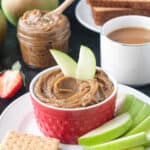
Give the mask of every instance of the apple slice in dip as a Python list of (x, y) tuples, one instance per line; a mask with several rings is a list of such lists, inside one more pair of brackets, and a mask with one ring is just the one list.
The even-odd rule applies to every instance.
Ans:
[(80, 51), (78, 63), (77, 67), (76, 78), (82, 80), (84, 80), (93, 79), (95, 75), (96, 69), (96, 59), (94, 53), (93, 54), (92, 50), (85, 46), (81, 46)]
[(56, 50), (52, 49), (54, 50), (50, 50), (51, 53), (57, 63), (57, 65), (58, 63), (60, 67), (65, 76), (67, 76), (75, 78), (76, 76), (77, 62), (76, 64), (75, 60), (73, 60), (70, 56), (63, 52)]
[(94, 54), (91, 49), (85, 46), (81, 46), (79, 56), (78, 64), (68, 55), (62, 52), (63, 51), (55, 50), (50, 50), (51, 53), (54, 58), (64, 74), (65, 75), (67, 76), (76, 78), (82, 80), (86, 80), (93, 79), (95, 75), (96, 69), (96, 59)]
[[(63, 52), (58, 50), (50, 50), (55, 59), (58, 64), (59, 68), (47, 72), (41, 76), (40, 76), (35, 85), (34, 90), (35, 93), (38, 98), (42, 101), (46, 103), (57, 107), (66, 108), (78, 108), (88, 106), (99, 103), (100, 102), (104, 100), (112, 94), (114, 90), (114, 86), (112, 82), (104, 71), (100, 68), (96, 70), (96, 64), (95, 57), (92, 51), (88, 48), (84, 46), (82, 46), (80, 50), (79, 62), (77, 64), (75, 60), (73, 60), (70, 56)], [(85, 60), (88, 59), (88, 61)]]

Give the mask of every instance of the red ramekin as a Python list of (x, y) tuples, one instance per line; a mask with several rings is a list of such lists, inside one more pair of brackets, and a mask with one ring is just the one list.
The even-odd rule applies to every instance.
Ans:
[[(77, 142), (78, 137), (97, 127), (101, 125), (112, 118), (114, 116), (116, 100), (117, 90), (117, 84), (115, 80), (108, 74), (107, 74), (109, 78), (112, 82), (114, 86), (114, 90), (110, 96), (108, 98), (101, 102), (87, 107), (77, 108), (60, 108), (48, 105), (40, 101), (35, 95), (33, 89), (35, 84), (37, 80), (40, 76), (48, 71), (53, 70), (60, 67), (56, 66), (50, 68), (43, 71), (33, 78), (30, 85), (30, 93), (34, 110), (34, 112), (37, 123), (38, 126), (44, 135), (47, 136), (56, 138), (60, 139), (61, 142), (67, 144), (76, 144)], [(102, 69), (98, 67), (97, 67), (97, 69)]]

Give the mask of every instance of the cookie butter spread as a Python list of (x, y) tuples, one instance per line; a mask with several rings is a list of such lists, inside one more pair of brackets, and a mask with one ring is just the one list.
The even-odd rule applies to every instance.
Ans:
[[(54, 27), (58, 26), (60, 27), (60, 32), (62, 27), (63, 29), (63, 25), (65, 25), (67, 29), (68, 26), (66, 25), (69, 25), (66, 16), (62, 15), (55, 15), (55, 14), (48, 16), (46, 16), (46, 12), (48, 11), (38, 10), (34, 10), (32, 11), (28, 11), (25, 13), (24, 14), (21, 18), (21, 20), (24, 24), (24, 25), (32, 28), (33, 26), (34, 30), (36, 28), (38, 29), (37, 33), (40, 30), (44, 31), (48, 31), (52, 29)], [(59, 26), (60, 24), (62, 26)]]
[(24, 62), (30, 66), (36, 67), (39, 68), (43, 68), (54, 65), (55, 63), (54, 59), (52, 57), (49, 52), (49, 49), (58, 49), (62, 50), (66, 52), (68, 51), (68, 47), (69, 39), (71, 33), (70, 29), (70, 25), (69, 21), (66, 16), (53, 14), (54, 15), (46, 15), (48, 11), (38, 10), (32, 10), (30, 11), (26, 11), (20, 19), (19, 18), (17, 33), (17, 37), (18, 37), (22, 55)]
[(101, 70), (97, 70), (95, 76), (95, 78), (90, 80), (80, 80), (73, 78), (64, 76), (60, 69), (54, 69), (56, 70), (49, 71), (39, 77), (34, 87), (34, 92), (37, 97), (43, 102), (53, 106), (64, 108), (74, 108), (83, 107), (95, 104), (100, 102), (110, 96), (114, 88), (113, 84), (105, 73)]

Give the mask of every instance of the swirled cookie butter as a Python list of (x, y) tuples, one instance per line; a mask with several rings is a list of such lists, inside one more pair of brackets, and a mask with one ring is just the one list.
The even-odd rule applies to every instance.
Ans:
[(64, 75), (60, 69), (54, 69), (52, 70), (47, 72), (40, 76), (36, 82), (34, 88), (34, 92), (38, 99), (47, 104), (50, 105), (57, 107), (66, 108), (77, 108), (84, 107), (96, 104), (103, 101), (113, 93), (114, 87), (113, 83), (111, 82), (106, 73), (101, 70), (97, 70), (94, 78), (89, 80), (80, 80), (73, 78), (64, 76)]
[(17, 34), (19, 41), (22, 55), (24, 62), (30, 66), (37, 68), (43, 68), (54, 65), (55, 63), (54, 59), (52, 57), (49, 52), (49, 49), (53, 48), (54, 49), (59, 49), (64, 51), (67, 52), (68, 48), (68, 43), (70, 35), (70, 24), (66, 16), (53, 14), (53, 15), (46, 16), (47, 11), (39, 10), (32, 10), (24, 13), (22, 17), (19, 19), (18, 26)]

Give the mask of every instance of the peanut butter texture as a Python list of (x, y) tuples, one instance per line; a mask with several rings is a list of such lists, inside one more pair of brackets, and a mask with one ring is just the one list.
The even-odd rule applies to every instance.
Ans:
[(54, 14), (50, 16), (46, 16), (47, 11), (39, 10), (35, 10), (37, 9), (30, 11), (28, 11), (22, 16), (20, 20), (25, 26), (44, 31), (48, 31), (52, 29), (53, 28), (55, 28), (62, 26), (62, 28), (65, 23), (66, 27), (67, 28), (68, 21), (66, 17), (63, 15), (54, 15)]
[(52, 65), (56, 64), (53, 58), (49, 53), (49, 49), (56, 49), (61, 50), (67, 52), (68, 50), (69, 38), (71, 33), (70, 30), (70, 25), (69, 21), (66, 16), (62, 15), (54, 15), (56, 14), (46, 16), (47, 12), (48, 11), (38, 10), (32, 10), (25, 12), (21, 18), (19, 19), (17, 33), (17, 37), (18, 37), (21, 50), (23, 59), (25, 63), (34, 68), (45, 68), (49, 66), (54, 66)]
[(64, 76), (60, 69), (56, 69), (48, 72), (39, 77), (34, 87), (34, 92), (37, 97), (43, 102), (50, 105), (63, 108), (77, 108), (89, 106), (100, 102), (104, 100), (108, 97), (110, 96), (113, 91), (114, 87), (112, 83), (109, 79), (107, 75), (101, 70), (97, 70), (95, 76), (95, 78), (90, 80), (80, 80), (73, 78)]

